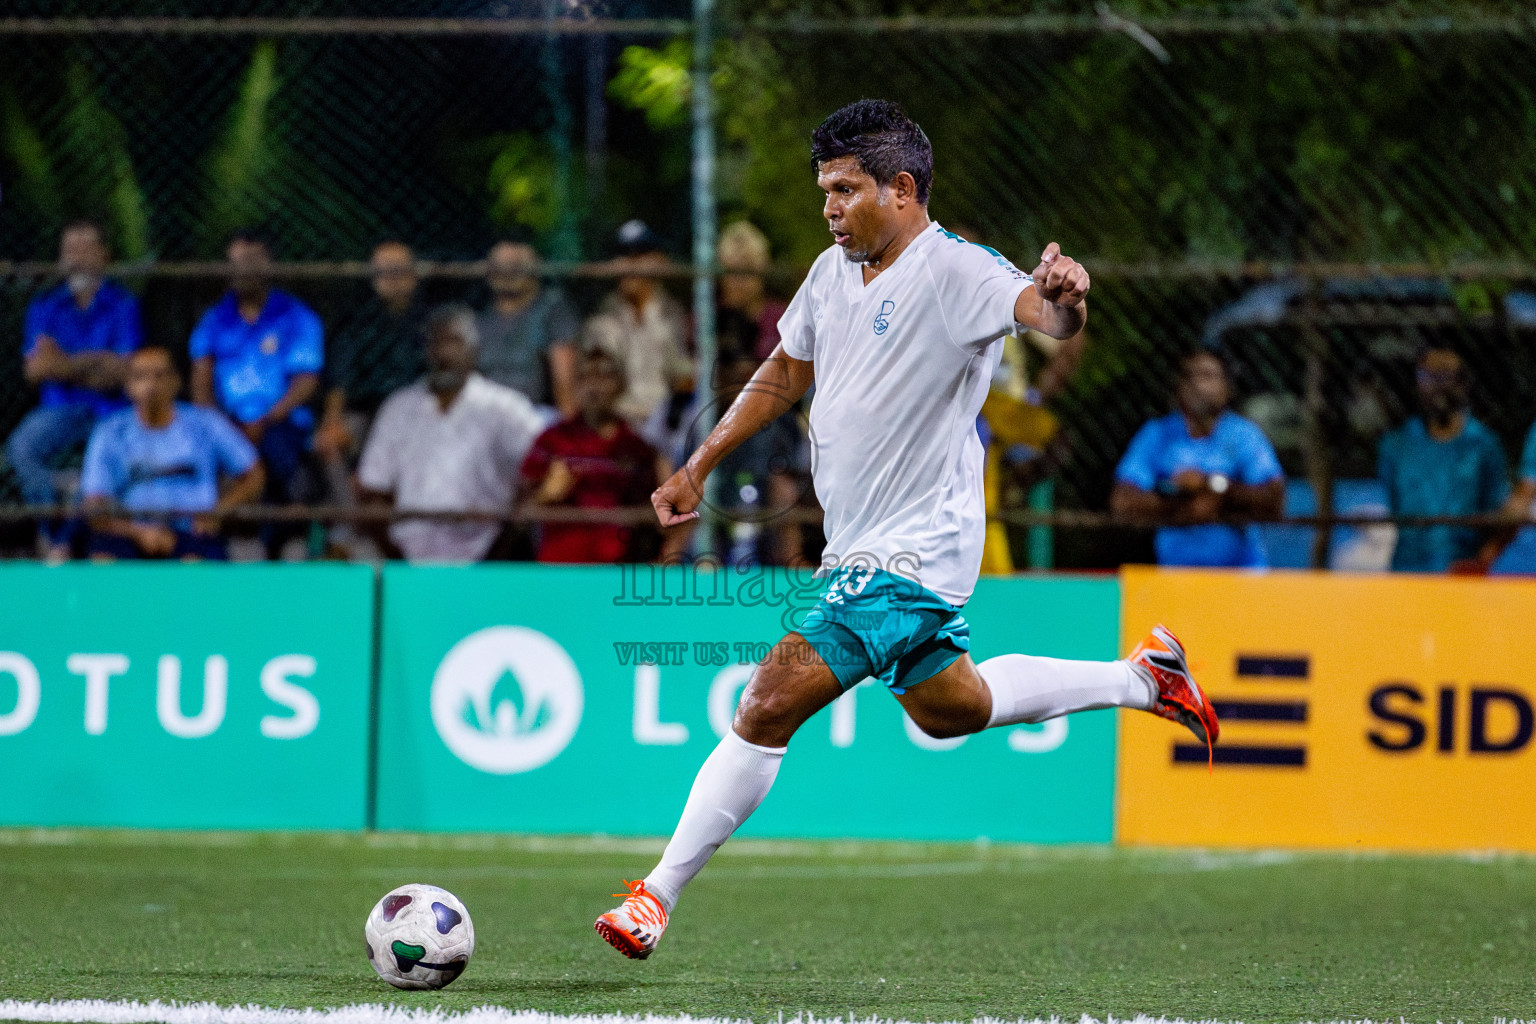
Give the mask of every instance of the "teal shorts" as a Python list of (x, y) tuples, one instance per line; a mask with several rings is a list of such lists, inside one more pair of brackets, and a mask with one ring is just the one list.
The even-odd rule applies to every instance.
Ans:
[(821, 600), (806, 616), (798, 630), (828, 665), (845, 691), (867, 677), (873, 677), (897, 694), (938, 673), (970, 650), (969, 626), (958, 609), (909, 578), (866, 566), (853, 565), (835, 568)]

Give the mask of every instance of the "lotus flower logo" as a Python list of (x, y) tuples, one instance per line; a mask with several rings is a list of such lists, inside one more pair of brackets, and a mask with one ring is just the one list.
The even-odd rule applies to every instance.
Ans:
[(576, 731), (583, 711), (583, 690), (576, 667), (561, 645), (540, 632), (522, 627), (499, 626), (480, 630), (457, 643), (441, 661), (432, 683), (431, 708), (433, 722), (446, 746), (465, 763), (488, 773), (506, 774), (525, 772), (546, 764), (566, 748)]
[(522, 689), (513, 673), (509, 669), (502, 674), (483, 701), (473, 696), (465, 696), (462, 713), (465, 723), (482, 733), (504, 738), (531, 734), (548, 724), (552, 716), (547, 698), (531, 705), (524, 700)]

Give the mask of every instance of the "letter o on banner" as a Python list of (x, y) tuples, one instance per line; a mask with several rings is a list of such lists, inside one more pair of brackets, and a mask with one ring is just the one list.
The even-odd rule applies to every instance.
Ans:
[(12, 710), (0, 716), (0, 736), (15, 735), (25, 730), (34, 722), (40, 703), (40, 679), (37, 669), (24, 655), (16, 652), (0, 652), (0, 673), (12, 675), (17, 687), (16, 704)]

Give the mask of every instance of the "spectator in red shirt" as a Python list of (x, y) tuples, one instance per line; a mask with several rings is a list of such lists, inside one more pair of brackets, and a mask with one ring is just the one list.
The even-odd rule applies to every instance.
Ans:
[[(617, 410), (626, 386), (623, 365), (606, 350), (592, 349), (580, 356), (576, 376), (577, 413), (555, 424), (537, 438), (523, 465), (524, 484), (534, 505), (600, 509), (648, 505), (650, 492), (672, 472), (655, 449), (632, 430)], [(614, 523), (543, 523), (536, 558), (542, 562), (577, 563), (608, 563), (638, 560), (646, 555), (643, 529)]]

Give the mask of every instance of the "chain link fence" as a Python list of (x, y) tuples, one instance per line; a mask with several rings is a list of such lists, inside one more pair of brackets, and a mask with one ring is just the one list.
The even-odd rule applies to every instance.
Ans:
[[(1121, 4), (1043, 3), (1024, 16), (984, 2), (882, 4), (768, 1), (715, 10), (716, 196), (723, 222), (748, 217), (769, 235), (779, 269), (772, 284), (786, 295), (826, 240), (808, 157), (808, 131), (834, 107), (869, 94), (899, 99), (932, 137), (937, 157), (932, 215), (1026, 264), (1052, 239), (1095, 273), (1090, 347), (1082, 368), (1054, 405), (1064, 428), (1056, 507), (1105, 509), (1115, 464), (1138, 425), (1168, 409), (1178, 356), (1201, 344), (1221, 350), (1235, 370), (1236, 405), (1266, 426), (1290, 474), (1319, 482), (1372, 475), (1376, 440), (1413, 408), (1413, 355), (1428, 341), (1454, 344), (1474, 370), (1473, 411), (1515, 452), (1536, 410), (1536, 26), (1518, 4)], [(508, 231), (533, 238), (548, 257), (577, 265), (604, 258), (613, 227), (636, 215), (654, 225), (679, 258), (690, 250), (689, 8), (677, 3), (434, 2), (425, 21), (421, 4), (262, 0), (204, 6), (196, 20), (167, 0), (58, 3), (20, 0), (0, 22), (0, 259), (50, 260), (60, 222), (82, 214), (103, 219), (142, 291), (152, 338), (182, 350), (193, 321), (221, 289), (218, 277), (174, 272), (179, 261), (217, 259), (230, 228), (259, 221), (277, 236), (282, 259), (326, 263), (293, 286), (334, 324), (366, 293), (356, 264), (381, 237), (400, 237), (457, 272), (430, 283), (433, 298), (475, 296), (463, 265)], [(0, 320), (17, 344), (0, 345), (0, 430), (9, 430), (33, 401), (19, 368), (20, 313), (39, 280), (13, 269), (0, 288)], [(1057, 537), (1057, 564), (1096, 567), (1147, 554), (1145, 532), (1065, 529)], [(578, 275), (566, 284), (588, 310), (607, 285)]]

